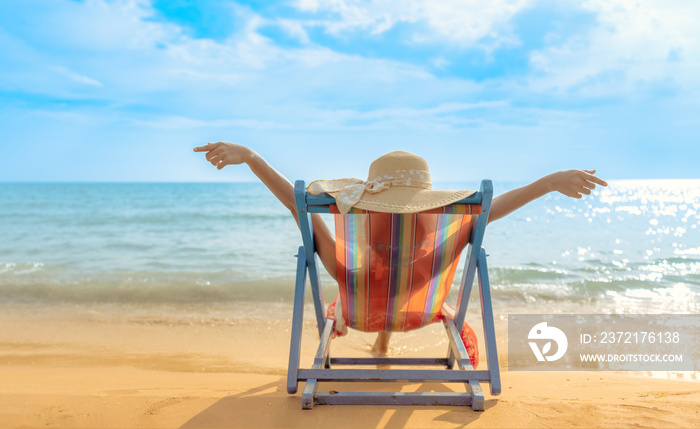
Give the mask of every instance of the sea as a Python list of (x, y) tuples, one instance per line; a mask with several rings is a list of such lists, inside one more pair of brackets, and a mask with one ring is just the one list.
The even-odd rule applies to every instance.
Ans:
[[(291, 214), (264, 186), (258, 183), (1, 183), (0, 188), (0, 302), (2, 306), (27, 305), (37, 308), (63, 305), (84, 308), (103, 305), (175, 313), (181, 311), (230, 311), (236, 314), (261, 315), (282, 310), (291, 312), (297, 251), (302, 239)], [(496, 313), (522, 312), (541, 313), (698, 313), (700, 292), (700, 180), (617, 180), (578, 201), (553, 192), (487, 227), (485, 243)], [(435, 189), (478, 189), (479, 183), (439, 183)], [(338, 289), (326, 273), (321, 276), (327, 301)], [(524, 184), (493, 181), (496, 195)], [(455, 277), (453, 290), (457, 290), (461, 268)]]

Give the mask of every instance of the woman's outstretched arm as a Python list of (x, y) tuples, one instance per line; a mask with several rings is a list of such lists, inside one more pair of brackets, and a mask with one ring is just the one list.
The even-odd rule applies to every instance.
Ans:
[[(194, 152), (205, 152), (207, 160), (219, 170), (229, 165), (247, 164), (251, 170), (270, 190), (291, 213), (298, 225), (299, 221), (297, 215), (294, 194), (294, 186), (287, 178), (275, 169), (253, 150), (245, 146), (224, 142), (217, 142), (194, 148)], [(332, 277), (336, 278), (335, 244), (333, 235), (328, 227), (319, 214), (312, 214), (312, 220), (314, 231), (316, 248), (323, 265)]]
[(596, 185), (607, 186), (607, 183), (594, 175), (597, 170), (566, 170), (550, 174), (528, 185), (507, 192), (497, 197), (493, 200), (489, 217), (489, 222), (499, 219), (522, 207), (532, 201), (543, 196), (548, 193), (553, 191), (557, 191), (570, 197), (580, 199), (584, 195), (589, 195)]

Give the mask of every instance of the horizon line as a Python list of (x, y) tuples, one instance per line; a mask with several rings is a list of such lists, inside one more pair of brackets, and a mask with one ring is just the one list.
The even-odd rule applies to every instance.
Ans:
[[(87, 180), (83, 181), (71, 180), (45, 181), (41, 180), (37, 181), (6, 181), (0, 180), (0, 185), (38, 184), (257, 184), (265, 185), (258, 180), (243, 180), (221, 181), (167, 181), (163, 180), (143, 181), (119, 181), (105, 180), (101, 181), (95, 180)], [(634, 178), (612, 179), (606, 179), (607, 183), (614, 182), (639, 181), (700, 181), (700, 177), (696, 178)], [(479, 179), (473, 181), (478, 182), (482, 180), (489, 180), (508, 183), (519, 182), (530, 182), (533, 180), (516, 180), (510, 179), (506, 180), (490, 179)], [(432, 183), (463, 183), (472, 181), (473, 180), (440, 180)]]

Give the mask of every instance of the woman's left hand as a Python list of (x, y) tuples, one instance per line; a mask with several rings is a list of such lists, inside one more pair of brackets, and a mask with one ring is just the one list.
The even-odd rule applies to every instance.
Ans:
[(597, 170), (577, 170), (566, 170), (557, 172), (547, 176), (548, 182), (552, 191), (557, 191), (569, 197), (580, 199), (584, 195), (590, 195), (592, 190), (596, 188), (596, 184), (606, 187), (608, 183), (594, 175)]

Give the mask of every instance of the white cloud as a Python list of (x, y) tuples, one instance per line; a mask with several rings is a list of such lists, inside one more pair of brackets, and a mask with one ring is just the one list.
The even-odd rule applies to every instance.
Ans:
[(114, 1), (98, 0), (87, 0), (83, 2), (44, 2), (31, 18), (36, 27), (32, 31), (50, 45), (52, 39), (64, 46), (69, 46), (79, 49), (91, 50), (98, 49), (109, 52), (149, 49), (163, 40), (176, 40), (182, 37), (179, 27), (175, 25), (149, 21), (153, 14), (148, 0), (118, 0)]
[(92, 86), (101, 87), (104, 85), (99, 81), (79, 74), (72, 71), (66, 67), (60, 66), (50, 66), (49, 69), (55, 72), (68, 78), (73, 81)]
[[(365, 58), (359, 54), (344, 54), (312, 43), (286, 49), (259, 32), (266, 25), (280, 25), (287, 33), (303, 42), (308, 41), (305, 29), (313, 21), (264, 17), (244, 8), (236, 11), (240, 24), (226, 41), (188, 37), (177, 25), (150, 20), (154, 13), (148, 1), (118, 1), (90, 0), (83, 3), (61, 2), (30, 12), (40, 28), (34, 36), (0, 38), (0, 44), (25, 53), (11, 56), (11, 62), (0, 71), (0, 86), (59, 97), (102, 100), (109, 108), (91, 108), (94, 115), (113, 116), (115, 105), (119, 115), (137, 117), (135, 124), (157, 128), (237, 127), (251, 129), (333, 129), (362, 128), (405, 129), (458, 128), (473, 124), (534, 123), (575, 120), (562, 114), (557, 107), (538, 107), (537, 98), (550, 91), (578, 91), (583, 95), (605, 96), (633, 93), (640, 83), (669, 80), (696, 88), (697, 76), (690, 71), (697, 62), (698, 38), (688, 11), (649, 0), (638, 2), (589, 0), (581, 4), (598, 15), (597, 26), (573, 39), (561, 38), (562, 42), (533, 54), (534, 78), (526, 71), (516, 79), (495, 79), (483, 84), (465, 78), (436, 76), (430, 73), (430, 65), (446, 68), (452, 64), (449, 55), (426, 60), (426, 65), (407, 64), (398, 60)], [(513, 16), (533, 4), (529, 1), (466, 2), (410, 0), (405, 2), (336, 0), (320, 2), (306, 0), (296, 4), (303, 11), (338, 14), (339, 18), (318, 23), (340, 33), (354, 29), (380, 32), (399, 22), (420, 23), (432, 31), (420, 33), (432, 40), (443, 38), (467, 45), (482, 43), (485, 38), (498, 43), (513, 43), (510, 27)], [(528, 100), (529, 106), (483, 100), (519, 98)]]
[(585, 96), (606, 96), (643, 94), (646, 86), (662, 85), (696, 91), (700, 82), (700, 30), (697, 18), (700, 14), (700, 1), (634, 0), (587, 0), (581, 5), (597, 15), (597, 25), (586, 34), (557, 46), (553, 46), (532, 54), (531, 61), (535, 73), (541, 73), (542, 77), (532, 79), (530, 83), (537, 90), (574, 90)]
[(282, 30), (291, 37), (305, 44), (310, 42), (306, 29), (303, 24), (297, 20), (285, 19), (279, 19), (269, 23), (279, 25)]
[[(693, 0), (579, 0), (567, 6), (592, 13), (595, 17), (594, 24), (578, 33), (567, 33), (568, 27), (551, 28), (548, 47), (530, 53), (531, 69), (511, 79), (526, 83), (517, 90), (526, 92), (549, 91), (575, 92), (584, 97), (640, 96), (659, 88), (697, 91), (700, 80), (700, 28), (697, 18), (700, 14), (700, 2)], [(453, 47), (482, 49), (491, 52), (500, 48), (517, 46), (521, 43), (513, 32), (513, 18), (520, 13), (538, 5), (538, 0), (447, 0), (443, 1), (419, 0), (392, 1), (386, 0), (300, 0), (295, 5), (299, 10), (325, 17), (321, 19), (301, 21), (306, 26), (322, 27), (330, 34), (340, 38), (354, 37), (352, 32), (384, 33), (401, 23), (413, 25), (405, 44), (439, 42)], [(440, 57), (426, 61), (439, 70), (451, 63), (449, 58)], [(512, 81), (502, 81), (504, 87), (515, 87)]]
[(509, 22), (514, 15), (530, 6), (534, 0), (443, 0), (439, 1), (427, 0), (407, 0), (401, 1), (379, 0), (370, 1), (364, 0), (300, 0), (295, 4), (298, 9), (309, 12), (331, 12), (338, 15), (338, 19), (329, 19), (318, 21), (310, 21), (309, 24), (322, 26), (331, 34), (340, 35), (345, 32), (354, 30), (367, 31), (373, 34), (379, 34), (387, 31), (399, 23), (422, 24), (429, 30), (421, 32), (417, 30), (413, 37), (413, 43), (440, 42), (465, 47), (478, 46), (492, 48), (500, 45), (518, 43), (509, 30)]
[[(409, 107), (381, 108), (367, 110), (345, 109), (322, 109), (306, 106), (299, 106), (295, 115), (281, 118), (277, 121), (260, 119), (199, 119), (183, 116), (167, 116), (150, 119), (135, 119), (128, 121), (138, 126), (162, 130), (213, 129), (292, 130), (298, 131), (311, 129), (320, 130), (386, 130), (410, 128), (426, 130), (446, 129), (485, 123), (480, 114), (469, 115), (468, 111), (480, 109), (509, 109), (508, 103), (503, 101), (464, 103), (443, 103), (434, 107), (416, 108)], [(299, 119), (312, 117), (316, 119), (312, 124)], [(522, 114), (533, 114), (522, 111)]]
[(152, 129), (170, 131), (177, 130), (200, 129), (229, 129), (233, 128), (263, 130), (290, 130), (296, 128), (291, 124), (260, 120), (250, 119), (221, 119), (205, 120), (192, 118), (181, 116), (167, 116), (149, 120), (144, 120), (136, 119), (129, 122), (140, 127), (146, 127)]
[(451, 64), (450, 63), (449, 61), (442, 57), (436, 57), (438, 58), (434, 58), (431, 60), (433, 65), (436, 69), (444, 69)]

